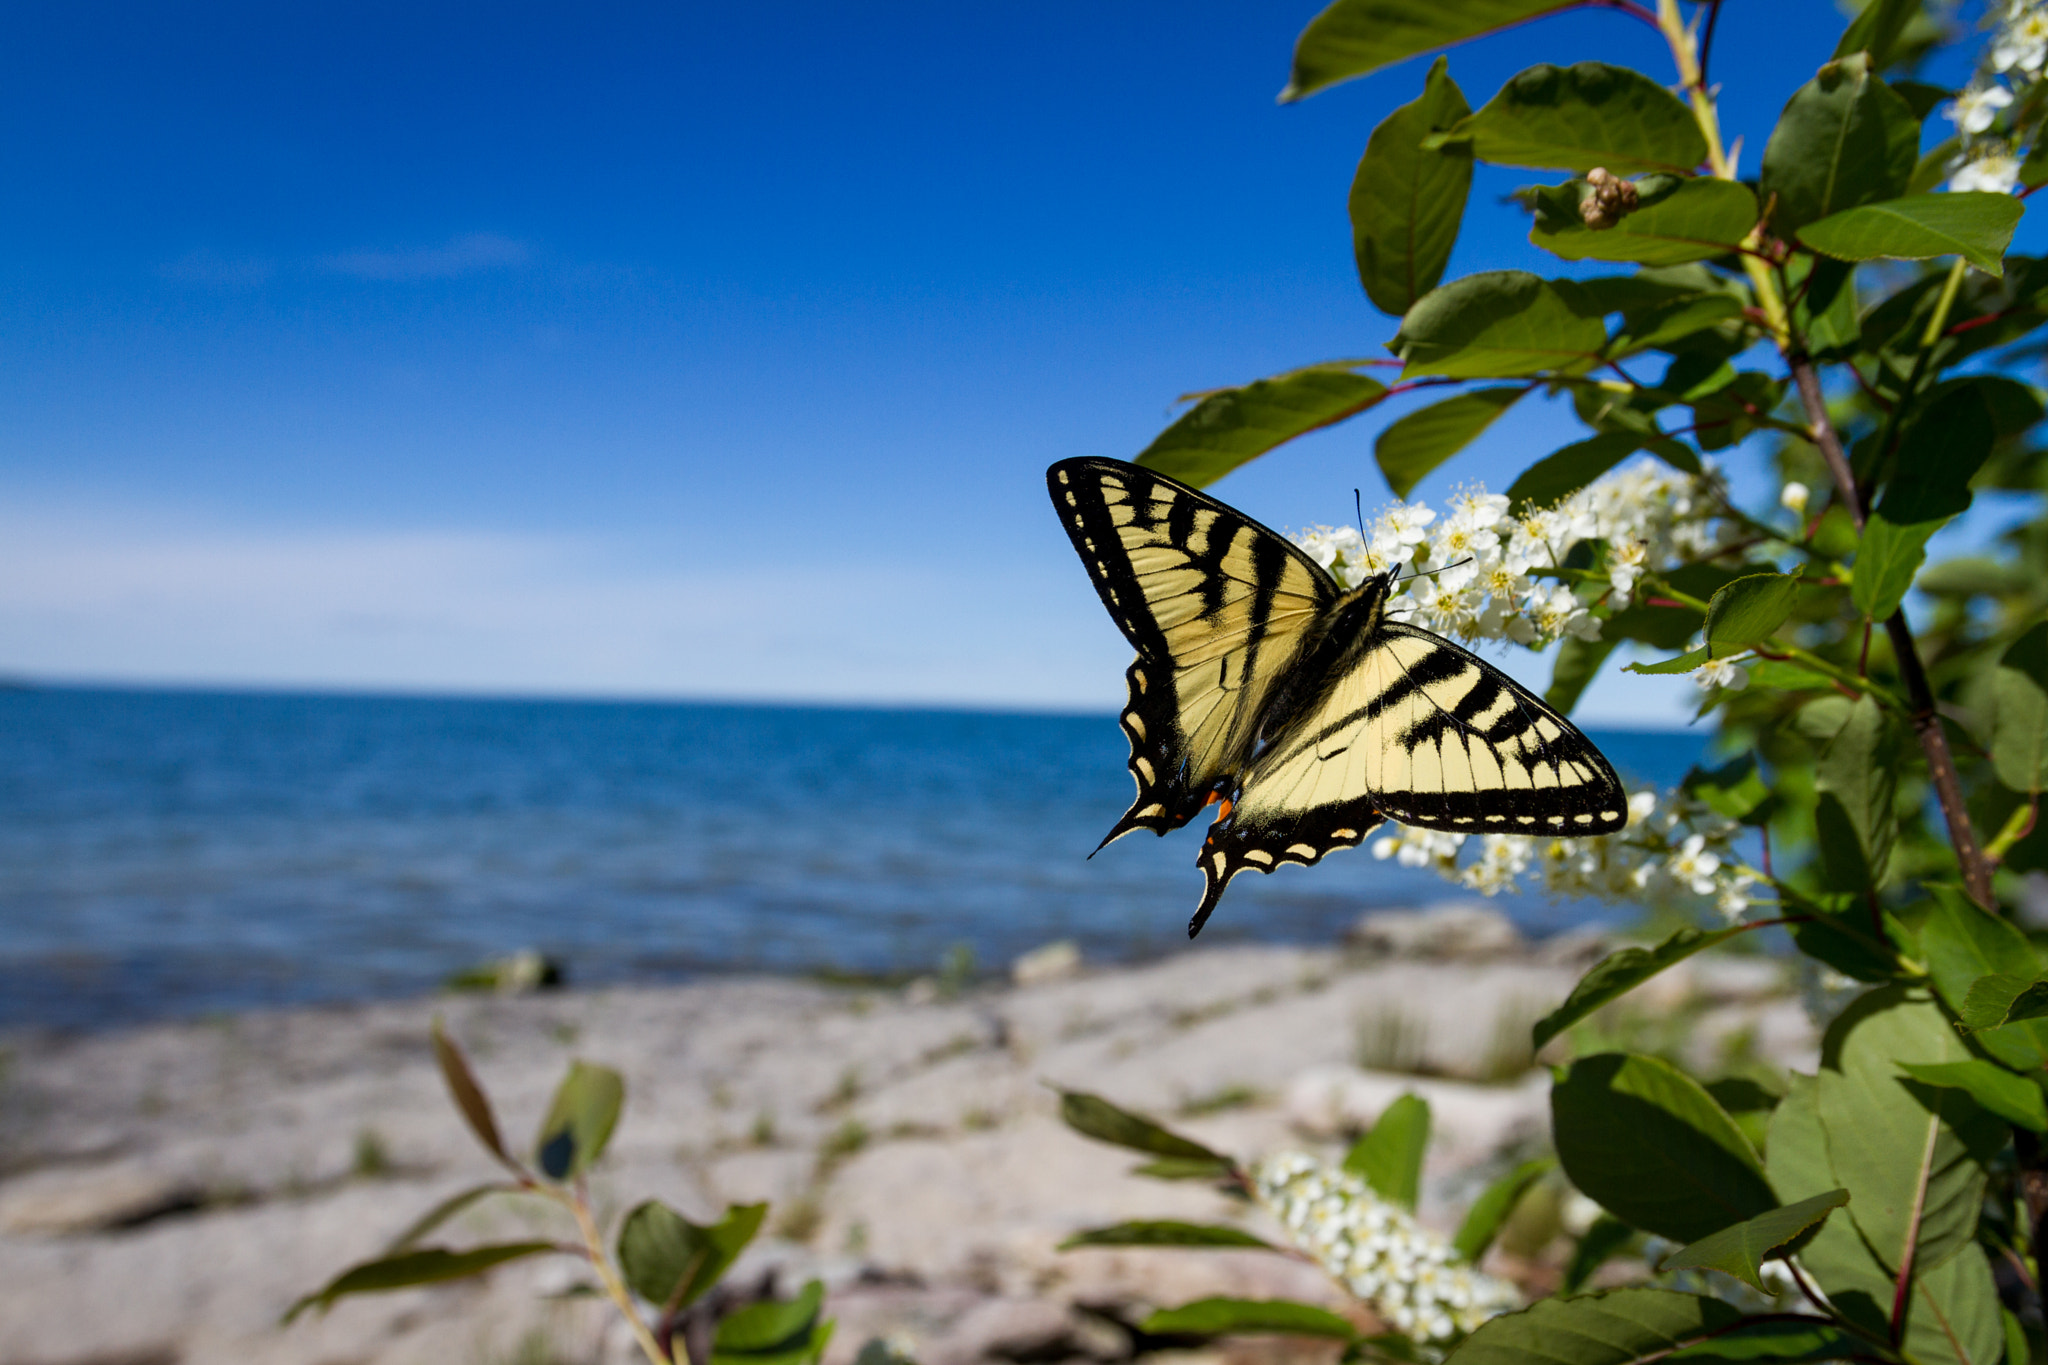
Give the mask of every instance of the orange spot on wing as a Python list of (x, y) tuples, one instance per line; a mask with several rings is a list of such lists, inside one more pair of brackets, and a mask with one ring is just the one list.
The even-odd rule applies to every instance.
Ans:
[(1217, 817), (1217, 823), (1228, 820), (1234, 808), (1234, 802), (1228, 799), (1221, 799), (1219, 813)]

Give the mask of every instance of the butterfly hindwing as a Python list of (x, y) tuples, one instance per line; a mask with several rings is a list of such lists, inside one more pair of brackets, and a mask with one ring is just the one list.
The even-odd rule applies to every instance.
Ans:
[(1120, 721), (1132, 748), (1128, 766), (1137, 784), (1137, 798), (1103, 843), (1142, 827), (1163, 834), (1193, 818), (1247, 754), (1260, 708), (1298, 657), (1302, 633), (1339, 593), (1333, 580), (1286, 539), (1184, 484), (1114, 460), (1076, 459), (1054, 464), (1046, 474), (1053, 503), (1106, 608), (1138, 653), (1127, 674), (1129, 697)]

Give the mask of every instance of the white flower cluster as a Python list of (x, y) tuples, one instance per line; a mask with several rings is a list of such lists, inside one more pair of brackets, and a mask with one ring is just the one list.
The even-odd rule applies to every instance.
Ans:
[[(1389, 833), (1373, 842), (1372, 853), (1379, 859), (1395, 858), (1403, 866), (1432, 868), (1451, 881), (1488, 896), (1520, 890), (1526, 876), (1551, 895), (1643, 902), (1647, 900), (1708, 901), (1732, 924), (1749, 911), (1755, 879), (1734, 855), (1732, 845), (1740, 827), (1675, 792), (1661, 807), (1654, 792), (1645, 789), (1630, 796), (1628, 825), (1616, 834), (1572, 839), (1510, 834), (1468, 835), (1389, 825)], [(1460, 862), (1468, 845), (1479, 850), (1475, 858)]]
[(1253, 1174), (1258, 1199), (1283, 1225), (1291, 1239), (1390, 1325), (1419, 1342), (1445, 1342), (1470, 1332), (1487, 1319), (1522, 1306), (1514, 1286), (1465, 1265), (1445, 1241), (1420, 1227), (1407, 1212), (1378, 1198), (1359, 1178), (1326, 1167), (1303, 1153), (1284, 1153), (1260, 1162)]
[(1540, 580), (1538, 571), (1559, 566), (1577, 543), (1606, 541), (1606, 586), (1592, 601), (1626, 608), (1644, 571), (1706, 556), (1722, 543), (1717, 477), (1688, 475), (1648, 458), (1631, 468), (1611, 472), (1553, 507), (1510, 517), (1508, 499), (1475, 486), (1458, 490), (1444, 516), (1422, 503), (1398, 503), (1383, 511), (1365, 534), (1354, 528), (1320, 526), (1295, 534), (1296, 543), (1348, 588), (1395, 567), (1430, 576), (1407, 579), (1387, 604), (1390, 615), (1466, 641), (1504, 639), (1539, 648), (1566, 637), (1598, 640), (1601, 623), (1589, 613), (1590, 602), (1568, 584)]
[(1950, 190), (2008, 193), (2017, 185), (2025, 147), (2036, 130), (2013, 127), (1997, 129), (2002, 112), (2018, 103), (2022, 110), (2038, 103), (2028, 99), (2048, 64), (2048, 4), (2040, 0), (2007, 0), (1976, 76), (1948, 107), (1947, 117), (1955, 123), (1962, 146), (1948, 182)]

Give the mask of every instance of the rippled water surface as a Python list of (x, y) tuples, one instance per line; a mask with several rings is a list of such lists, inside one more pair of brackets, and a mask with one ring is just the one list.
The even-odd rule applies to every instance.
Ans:
[[(85, 1027), (254, 1006), (417, 993), (481, 958), (531, 946), (560, 957), (576, 982), (659, 979), (737, 970), (890, 972), (928, 968), (962, 942), (987, 966), (1054, 938), (1076, 937), (1092, 958), (1129, 960), (1178, 946), (1200, 890), (1194, 830), (1159, 840), (1139, 834), (1086, 858), (1129, 799), (1122, 738), (1112, 717), (675, 704), (624, 704), (72, 690), (0, 692), (0, 1025)], [(1239, 878), (1203, 938), (1327, 942), (1368, 907), (1427, 902), (1455, 893), (1434, 877), (1354, 851), (1316, 867)], [(1689, 733), (1595, 732), (1624, 777), (1670, 783), (1698, 757), (1700, 738)], [(1532, 931), (1550, 930), (1597, 912), (1528, 895), (1503, 902)]]

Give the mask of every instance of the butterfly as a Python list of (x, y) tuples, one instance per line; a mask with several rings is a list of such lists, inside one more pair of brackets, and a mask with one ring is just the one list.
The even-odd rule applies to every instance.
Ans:
[(1357, 846), (1384, 819), (1455, 833), (1608, 834), (1627, 824), (1627, 798), (1608, 760), (1566, 718), (1490, 664), (1441, 636), (1387, 617), (1393, 572), (1377, 575), (1348, 591), (1288, 539), (1182, 482), (1118, 460), (1080, 457), (1055, 463), (1046, 472), (1051, 499), (1105, 606), (1138, 655), (1127, 671), (1128, 702), (1121, 715), (1137, 797), (1096, 849), (1140, 828), (1164, 836), (1215, 803), (1220, 809), (1196, 860), (1207, 883), (1188, 935), (1199, 933), (1234, 875), (1316, 863), (1333, 850)]

